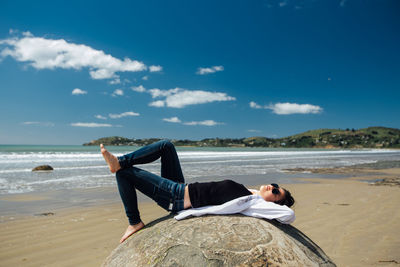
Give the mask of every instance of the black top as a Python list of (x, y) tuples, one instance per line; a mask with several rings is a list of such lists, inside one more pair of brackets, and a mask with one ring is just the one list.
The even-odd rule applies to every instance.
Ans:
[(191, 203), (193, 208), (196, 208), (209, 205), (219, 205), (234, 199), (240, 197), (253, 194), (243, 185), (235, 182), (231, 180), (225, 180), (218, 182), (208, 182), (200, 183), (196, 182), (189, 185), (189, 195)]

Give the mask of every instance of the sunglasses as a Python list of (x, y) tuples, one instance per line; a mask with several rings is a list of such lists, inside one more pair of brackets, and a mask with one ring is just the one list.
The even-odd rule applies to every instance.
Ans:
[(273, 187), (272, 192), (274, 195), (279, 195), (281, 193), (279, 189), (279, 185), (275, 183), (272, 183), (271, 186)]

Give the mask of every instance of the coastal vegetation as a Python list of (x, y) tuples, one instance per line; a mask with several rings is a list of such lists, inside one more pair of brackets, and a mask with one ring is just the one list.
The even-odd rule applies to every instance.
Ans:
[[(322, 129), (312, 130), (291, 136), (280, 138), (257, 137), (239, 138), (208, 138), (196, 141), (187, 139), (181, 140), (172, 139), (171, 141), (177, 146), (217, 147), (252, 147), (289, 148), (400, 148), (400, 129), (381, 127), (368, 127), (370, 128), (356, 129)], [(113, 136), (98, 139), (82, 145), (98, 145), (102, 143), (105, 145), (124, 146), (128, 145), (135, 146), (141, 146), (153, 143), (162, 139), (156, 138), (141, 139)]]

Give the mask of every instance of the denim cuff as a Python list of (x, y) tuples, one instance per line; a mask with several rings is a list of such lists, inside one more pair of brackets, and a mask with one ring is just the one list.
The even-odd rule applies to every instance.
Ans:
[(131, 225), (135, 225), (141, 222), (141, 218), (140, 217), (138, 218), (132, 218), (128, 217), (129, 224)]
[(174, 213), (178, 212), (179, 211), (184, 210), (184, 198), (185, 188), (186, 184), (179, 184), (176, 190), (177, 192), (176, 199), (174, 200), (173, 207), (171, 212)]

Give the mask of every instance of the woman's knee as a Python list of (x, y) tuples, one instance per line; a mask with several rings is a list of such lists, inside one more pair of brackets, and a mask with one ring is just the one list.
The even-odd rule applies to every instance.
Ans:
[(163, 147), (171, 147), (175, 146), (169, 141), (171, 140), (165, 139), (161, 140), (160, 139), (159, 144)]
[(161, 146), (163, 150), (175, 150), (175, 147), (171, 141), (167, 140), (163, 140), (160, 142), (162, 142)]
[(126, 180), (130, 178), (131, 178), (135, 177), (137, 172), (136, 167), (129, 167), (131, 168), (120, 169), (120, 170), (116, 172), (116, 177), (117, 181)]

